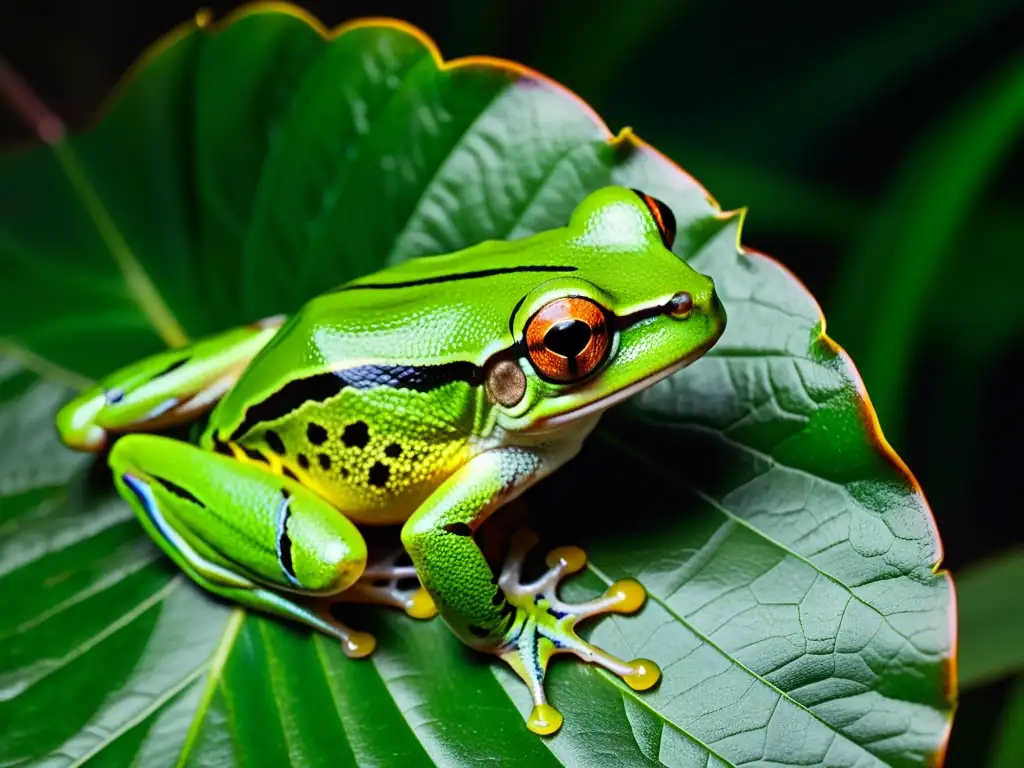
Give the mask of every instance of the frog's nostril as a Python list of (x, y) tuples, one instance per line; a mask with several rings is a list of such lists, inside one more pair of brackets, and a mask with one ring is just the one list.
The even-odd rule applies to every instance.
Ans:
[(688, 317), (692, 310), (694, 305), (692, 295), (684, 290), (674, 295), (668, 303), (667, 308), (668, 313), (675, 318), (682, 319)]

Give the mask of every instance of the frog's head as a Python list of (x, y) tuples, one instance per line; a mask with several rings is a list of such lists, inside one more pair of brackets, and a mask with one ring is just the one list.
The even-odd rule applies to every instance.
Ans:
[(574, 270), (542, 282), (519, 302), (510, 323), (517, 340), (519, 358), (494, 361), (488, 371), (487, 390), (501, 412), (498, 421), (507, 429), (532, 433), (558, 429), (622, 401), (698, 359), (718, 341), (726, 326), (726, 314), (716, 295), (713, 279), (694, 270), (670, 250), (675, 236), (675, 218), (668, 206), (643, 192), (619, 187), (607, 187), (590, 194), (575, 210), (553, 256), (571, 264)]

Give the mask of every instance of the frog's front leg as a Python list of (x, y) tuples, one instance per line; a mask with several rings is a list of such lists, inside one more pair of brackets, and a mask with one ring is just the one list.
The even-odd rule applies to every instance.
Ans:
[(208, 591), (252, 608), (299, 621), (340, 640), (347, 656), (362, 657), (373, 651), (374, 637), (350, 629), (331, 617), (322, 598), (343, 592), (357, 581), (366, 567), (367, 544), (353, 524), (330, 504), (295, 481), (173, 439), (148, 435), (126, 435), (115, 444), (109, 460), (119, 492), (129, 501), (147, 532), (189, 577)]
[(212, 408), (235, 383), (252, 358), (268, 343), (285, 321), (284, 316), (274, 316), (249, 325), (228, 330), (197, 341), (185, 347), (160, 352), (119, 369), (81, 393), (61, 409), (56, 418), (56, 426), (63, 442), (76, 450), (98, 452), (105, 448), (111, 435), (133, 432), (151, 432), (188, 422)]
[(557, 584), (563, 576), (581, 569), (586, 561), (582, 550), (573, 547), (554, 550), (549, 557), (550, 572), (533, 584), (519, 584), (519, 566), (532, 541), (527, 533), (516, 536), (502, 576), (495, 576), (473, 538), (474, 531), (495, 510), (561, 462), (525, 448), (508, 447), (479, 454), (435, 491), (403, 528), (402, 538), (424, 586), (433, 598), (443, 618), (466, 644), (483, 651), (493, 653), (505, 660), (529, 686), (535, 704), (527, 726), (542, 736), (556, 732), (563, 717), (545, 701), (544, 679), (549, 659), (557, 653), (572, 653), (587, 662), (598, 664), (622, 677), (636, 691), (654, 686), (661, 674), (654, 662), (642, 659), (626, 663), (578, 637), (574, 628), (580, 620), (603, 613), (629, 613), (640, 609), (646, 595), (638, 583), (626, 580), (612, 585), (600, 599), (578, 605), (564, 603), (556, 597)]

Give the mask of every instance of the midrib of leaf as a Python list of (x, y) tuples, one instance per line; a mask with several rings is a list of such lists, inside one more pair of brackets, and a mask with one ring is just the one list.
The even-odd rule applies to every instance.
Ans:
[[(392, 246), (385, 258), (385, 264), (393, 264), (395, 257), (394, 248), (396, 244), (401, 242), (411, 223), (420, 209), (424, 200), (431, 191), (439, 176), (447, 167), (453, 156), (462, 149), (478, 124), (486, 118), (494, 104), (511, 89), (515, 86), (514, 80), (497, 91), (489, 101), (465, 128), (438, 163), (429, 177), (423, 185), (420, 193), (410, 210), (405, 222), (401, 227), (396, 229), (392, 242)], [(453, 69), (449, 62), (447, 68), (442, 68), (441, 73), (450, 73)]]
[[(807, 565), (820, 575), (839, 587), (853, 599), (880, 617), (887, 625), (891, 627), (888, 617), (853, 591), (850, 587), (803, 555), (795, 551), (719, 503), (711, 494), (690, 483), (684, 484), (675, 476), (658, 465), (651, 463), (648, 458), (632, 449), (607, 432), (602, 430), (601, 435), (606, 443), (641, 463), (668, 483), (678, 488), (691, 491), (723, 515), (753, 533), (781, 551)], [(841, 489), (840, 485), (802, 469), (783, 464), (771, 455), (728, 437), (721, 431), (688, 422), (684, 428), (688, 430), (705, 433), (731, 446), (769, 462), (772, 466), (784, 469), (816, 481)]]
[(207, 664), (207, 681), (201, 698), (197, 706), (176, 764), (177, 768), (182, 768), (190, 755), (210, 704), (223, 675), (223, 671), (246, 616), (246, 611), (240, 607), (235, 607), (231, 611), (215, 651)]
[(552, 161), (550, 165), (537, 180), (534, 187), (525, 200), (517, 216), (508, 228), (501, 239), (507, 240), (519, 226), (541, 194), (545, 191), (549, 183), (555, 176), (564, 161), (580, 150), (585, 149), (598, 143), (605, 147), (626, 139), (632, 132), (632, 128), (624, 127), (617, 136), (609, 136), (603, 139), (596, 139), (590, 142), (584, 142), (571, 145), (561, 152)]
[(149, 550), (148, 555), (132, 563), (132, 568), (127, 569), (104, 576), (94, 584), (84, 589), (8, 631), (0, 634), (0, 641), (12, 636), (24, 633), (72, 608), (94, 596), (103, 592), (120, 583), (125, 579), (137, 573), (150, 564), (156, 561), (160, 555), (159, 550), (154, 547)]
[[(319, 209), (311, 222), (307, 222), (307, 229), (311, 234), (307, 240), (306, 247), (298, 263), (303, 272), (299, 274), (300, 281), (306, 278), (309, 270), (315, 268), (317, 259), (309, 257), (311, 253), (315, 254), (323, 230), (335, 210), (343, 204), (344, 195), (338, 193), (334, 204), (328, 207), (323, 204), (327, 191), (335, 191), (344, 187), (354, 165), (361, 153), (364, 140), (373, 135), (372, 127), (388, 110), (413, 74), (424, 64), (433, 64), (433, 58), (425, 51), (422, 60), (411, 66), (405, 71), (393, 91), (372, 114), (365, 117), (367, 128), (362, 132), (357, 132), (355, 140), (346, 146), (346, 152), (352, 152), (338, 167), (322, 191)], [(264, 207), (267, 195), (271, 194), (266, 176), (267, 169), (273, 166), (278, 153), (282, 152), (284, 143), (280, 142), (273, 147), (261, 167), (252, 209), (257, 212)], [(279, 122), (280, 126), (290, 124), (291, 115), (298, 109), (296, 98), (305, 87), (306, 79), (313, 74), (321, 57), (328, 55), (328, 46), (336, 37), (327, 39), (325, 47), (318, 57), (310, 63), (299, 82), (294, 86), (293, 97)], [(253, 231), (250, 226), (248, 235)]]
[[(334, 211), (342, 205), (345, 197), (341, 192), (350, 173), (352, 164), (359, 156), (364, 138), (370, 136), (370, 131), (359, 136), (356, 142), (357, 149), (351, 160), (346, 162), (331, 179), (334, 184), (342, 179), (342, 187), (336, 190), (337, 194), (334, 204), (327, 209), (322, 205), (314, 220), (307, 227), (311, 233), (301, 261), (304, 264), (315, 264), (317, 260), (316, 255), (319, 251), (322, 235)], [(428, 53), (423, 59), (412, 66), (403, 74), (399, 85), (404, 86), (423, 67), (435, 67), (434, 59)], [(397, 87), (383, 104), (373, 119), (374, 123), (387, 114), (402, 89)], [(410, 213), (410, 220), (418, 205), (418, 201)], [(395, 243), (402, 231), (398, 231), (394, 238)], [(309, 258), (312, 253), (314, 258)]]
[[(770, 544), (812, 568), (819, 574), (844, 590), (851, 598), (879, 616), (884, 623), (903, 637), (891, 624), (886, 616), (875, 607), (854, 593), (849, 587), (802, 555), (794, 551), (718, 503), (711, 495), (692, 484), (681, 484), (679, 479), (605, 431), (601, 431), (602, 440), (619, 451), (642, 463), (661, 478), (665, 483), (694, 493), (726, 517), (749, 530)], [(832, 731), (876, 759), (883, 759), (867, 747), (846, 735), (839, 726), (832, 724), (762, 676), (758, 674), (716, 644), (679, 614), (657, 595), (650, 594), (650, 598), (663, 607), (667, 612), (701, 639), (729, 660)], [(760, 453), (749, 447), (736, 442), (714, 430), (706, 429), (738, 448)], [(776, 465), (799, 472), (804, 471), (784, 466), (771, 457), (766, 455)], [(827, 479), (805, 473), (817, 480), (828, 483)], [(686, 424), (687, 430), (696, 425)], [(603, 574), (597, 574), (603, 579), (608, 580)]]
[[(137, 618), (165, 598), (180, 585), (179, 577), (173, 577), (168, 583), (107, 625), (100, 631), (81, 642), (62, 656), (55, 662), (27, 680), (15, 681), (6, 687), (13, 686), (19, 688), (12, 695), (6, 690), (0, 689), (0, 700), (7, 700), (21, 694), (82, 656), (130, 624)], [(30, 672), (32, 667), (22, 668), (22, 672)]]
[(293, 736), (284, 717), (281, 701), (276, 689), (275, 676), (270, 668), (275, 664), (272, 655), (271, 647), (267, 640), (266, 628), (267, 622), (257, 622), (257, 631), (266, 656), (267, 664), (267, 676), (271, 691), (272, 704), (281, 727), (281, 736), (288, 755), (294, 762), (296, 754), (293, 744)]
[(193, 671), (186, 675), (176, 684), (154, 698), (152, 702), (135, 716), (122, 724), (98, 745), (71, 764), (68, 768), (80, 768), (130, 730), (143, 722), (161, 708), (164, 704), (199, 678), (206, 668), (205, 662), (196, 667)]
[(350, 755), (352, 755), (353, 765), (358, 765), (359, 761), (350, 737), (350, 734), (345, 722), (341, 705), (337, 698), (334, 691), (326, 661), (323, 654), (321, 641), (313, 639), (314, 652), (323, 672), (324, 680), (327, 687), (342, 731), (345, 735), (346, 746), (348, 746)]
[(45, 379), (78, 391), (84, 390), (95, 384), (92, 380), (78, 373), (65, 368), (12, 341), (0, 338), (0, 356), (7, 355), (17, 360), (23, 367)]
[(146, 272), (134, 255), (83, 170), (76, 156), (66, 140), (50, 145), (59, 164), (89, 215), (100, 236), (123, 275), (129, 293), (157, 332), (169, 347), (180, 347), (186, 345), (189, 340), (187, 335), (167, 306)]

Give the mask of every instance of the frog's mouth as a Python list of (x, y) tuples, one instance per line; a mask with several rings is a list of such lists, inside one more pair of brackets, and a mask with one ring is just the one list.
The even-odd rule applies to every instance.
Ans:
[(533, 434), (555, 431), (586, 418), (600, 413), (624, 401), (684, 368), (703, 356), (719, 340), (720, 334), (715, 336), (685, 357), (621, 389), (582, 405), (574, 410), (539, 420), (524, 431)]

